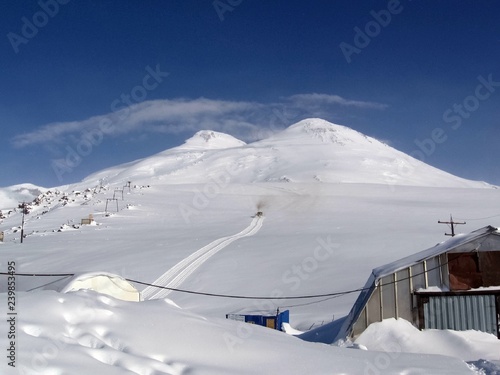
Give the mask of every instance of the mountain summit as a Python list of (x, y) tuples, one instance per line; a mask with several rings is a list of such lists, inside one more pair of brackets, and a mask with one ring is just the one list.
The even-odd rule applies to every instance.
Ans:
[(206, 130), (202, 130), (197, 132), (194, 136), (185, 141), (185, 143), (179, 147), (186, 149), (222, 149), (242, 146), (246, 144), (246, 143), (237, 139), (232, 136), (227, 134), (214, 131)]
[(343, 145), (356, 144), (360, 145), (368, 143), (380, 143), (380, 142), (346, 126), (334, 124), (322, 119), (316, 118), (309, 118), (292, 125), (283, 131), (268, 139), (270, 141), (276, 141), (282, 139), (292, 142), (295, 140), (300, 144), (304, 144), (331, 143), (339, 145)]
[(147, 158), (104, 170), (89, 176), (86, 180), (122, 181), (144, 179), (159, 179), (166, 183), (203, 183), (224, 175), (230, 175), (230, 182), (237, 183), (274, 182), (327, 183), (361, 183), (445, 187), (491, 187), (487, 183), (460, 178), (426, 164), (375, 139), (345, 126), (334, 124), (321, 119), (312, 118), (303, 120), (266, 139), (248, 144), (226, 134), (208, 130), (199, 131), (182, 145), (162, 152)]

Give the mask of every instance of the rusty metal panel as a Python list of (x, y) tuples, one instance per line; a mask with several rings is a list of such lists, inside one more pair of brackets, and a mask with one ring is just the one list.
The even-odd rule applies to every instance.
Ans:
[(479, 261), (477, 253), (449, 253), (448, 256), (449, 278), (450, 282), (450, 289), (455, 291), (462, 290), (466, 290), (483, 286), (482, 277), (479, 268)]
[(500, 286), (500, 251), (489, 251), (487, 252), (479, 252), (479, 263), (483, 281), (483, 286), (487, 287), (492, 286)]

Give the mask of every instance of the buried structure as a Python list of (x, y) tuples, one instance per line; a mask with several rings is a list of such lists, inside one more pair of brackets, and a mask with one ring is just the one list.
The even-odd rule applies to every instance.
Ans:
[(261, 311), (244, 309), (230, 314), (226, 314), (226, 319), (234, 320), (258, 325), (265, 327), (270, 328), (277, 330), (284, 331), (284, 324), (289, 323), (289, 310), (287, 310), (280, 312), (278, 308), (277, 312)]
[(372, 323), (381, 321), (388, 318), (402, 318), (411, 322), (420, 329), (477, 330), (493, 334), (500, 339), (500, 231), (496, 228), (488, 226), (464, 235), (458, 235), (431, 248), (373, 270), (366, 284), (337, 334), (335, 341), (346, 337), (355, 339)]
[(81, 290), (90, 290), (113, 297), (120, 300), (138, 302), (141, 300), (139, 291), (132, 285), (122, 277), (117, 275), (105, 272), (94, 272), (90, 273), (84, 273), (76, 274), (70, 277), (66, 277), (47, 284), (39, 289), (50, 290), (54, 290), (63, 293), (73, 292)]

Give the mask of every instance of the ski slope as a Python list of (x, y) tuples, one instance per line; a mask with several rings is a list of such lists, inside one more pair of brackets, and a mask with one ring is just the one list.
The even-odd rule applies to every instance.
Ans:
[(172, 291), (167, 288), (174, 289), (178, 287), (205, 262), (211, 257), (232, 243), (242, 238), (255, 235), (261, 229), (264, 217), (257, 214), (251, 222), (250, 225), (237, 234), (220, 238), (203, 247), (178, 263), (167, 271), (152, 283), (153, 285), (165, 287), (165, 289), (160, 289), (154, 286), (149, 286), (144, 289), (141, 294), (143, 300), (166, 298)]

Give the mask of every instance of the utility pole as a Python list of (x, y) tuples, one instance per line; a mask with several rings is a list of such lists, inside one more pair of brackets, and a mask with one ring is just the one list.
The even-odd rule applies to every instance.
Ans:
[(451, 229), (451, 233), (445, 233), (446, 236), (450, 236), (454, 237), (455, 235), (455, 225), (462, 225), (467, 223), (465, 222), (457, 222), (453, 221), (452, 215), (450, 213), (450, 221), (438, 221), (438, 223), (443, 224), (447, 224), (449, 225)]
[(24, 225), (26, 209), (26, 202), (24, 202), (17, 207), (22, 209), (22, 215), (21, 232), (21, 236), (20, 243), (23, 243), (24, 233)]

